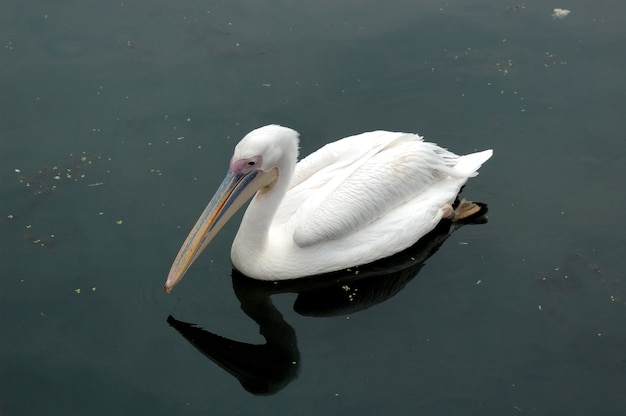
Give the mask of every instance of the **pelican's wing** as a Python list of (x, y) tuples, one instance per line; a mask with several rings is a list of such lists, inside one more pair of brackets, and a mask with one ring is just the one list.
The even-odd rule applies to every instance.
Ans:
[(273, 225), (278, 227), (289, 226), (293, 231), (296, 221), (294, 217), (297, 211), (301, 216), (305, 212), (312, 209), (314, 204), (322, 201), (324, 195), (330, 193), (346, 178), (383, 148), (394, 141), (411, 140), (421, 140), (421, 136), (381, 131), (375, 131), (349, 137), (330, 143), (298, 162), (287, 193), (281, 203), (273, 219)]
[[(373, 131), (352, 136), (327, 144), (302, 160), (297, 164), (292, 180), (290, 184), (290, 188), (294, 188), (310, 178), (314, 175), (318, 175), (343, 169), (355, 169), (384, 147), (394, 142), (405, 140), (421, 140), (422, 138), (418, 135), (399, 133), (393, 133), (385, 131)], [(318, 177), (315, 182), (320, 182)]]
[(298, 163), (289, 191), (283, 200), (274, 220), (275, 225), (288, 227), (295, 243), (301, 248), (325, 241), (343, 238), (369, 225), (393, 209), (417, 196), (437, 182), (448, 178), (465, 179), (474, 175), (481, 164), (491, 156), (490, 151), (460, 157), (432, 143), (425, 143), (419, 135), (378, 131), (349, 137), (327, 145)]
[(340, 239), (372, 223), (396, 207), (414, 198), (434, 183), (450, 176), (457, 176), (453, 167), (459, 157), (433, 144), (415, 140), (410, 141), (400, 140), (388, 144), (363, 160), (354, 168), (343, 168), (317, 192), (311, 194), (304, 204), (294, 215), (296, 222), (293, 235), (294, 242), (299, 246), (304, 247), (328, 240)]
[(288, 225), (293, 232), (296, 212), (302, 213), (311, 209), (315, 201), (320, 202), (324, 195), (331, 192), (346, 178), (379, 151), (394, 141), (408, 138), (412, 140), (422, 140), (419, 136), (400, 133), (392, 133), (384, 131), (374, 131), (344, 138), (324, 146), (297, 163), (288, 191), (281, 203), (273, 219), (273, 225), (278, 226)]

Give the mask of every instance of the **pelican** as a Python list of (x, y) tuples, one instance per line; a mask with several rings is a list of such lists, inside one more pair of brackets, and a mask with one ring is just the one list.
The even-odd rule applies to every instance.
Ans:
[(289, 128), (277, 125), (268, 125), (249, 132), (236, 146), (226, 176), (183, 244), (172, 266), (164, 288), (169, 293), (204, 249), (233, 214), (252, 198), (232, 244), (231, 255), (233, 266), (243, 274), (258, 280), (285, 280), (335, 271), (372, 262), (395, 254), (411, 246), (431, 230), (444, 218), (454, 220), (466, 217), (480, 209), (476, 204), (464, 200), (454, 210), (452, 205), (461, 188), (493, 154), (492, 149), (461, 156), (424, 140), (417, 134), (383, 131), (372, 131), (344, 138), (325, 146), (298, 162), (299, 133)]

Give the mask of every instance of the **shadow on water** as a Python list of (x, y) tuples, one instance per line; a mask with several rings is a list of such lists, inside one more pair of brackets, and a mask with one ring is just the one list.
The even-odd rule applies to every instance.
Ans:
[(265, 344), (255, 345), (232, 340), (213, 333), (194, 324), (180, 321), (169, 315), (166, 321), (204, 355), (236, 378), (247, 391), (256, 395), (269, 395), (277, 393), (297, 377), (300, 359), (295, 330), (287, 323), (271, 301), (272, 294), (296, 293), (297, 297), (294, 303), (294, 310), (301, 315), (317, 317), (347, 315), (366, 309), (390, 299), (403, 289), (418, 273), (428, 258), (434, 254), (455, 230), (466, 224), (486, 224), (487, 205), (481, 204), (481, 210), (463, 222), (453, 223), (444, 219), (437, 227), (411, 247), (393, 256), (369, 264), (332, 273), (285, 281), (271, 282), (254, 280), (233, 269), (232, 274), (233, 288), (243, 311), (259, 325), (260, 333), (266, 340)]

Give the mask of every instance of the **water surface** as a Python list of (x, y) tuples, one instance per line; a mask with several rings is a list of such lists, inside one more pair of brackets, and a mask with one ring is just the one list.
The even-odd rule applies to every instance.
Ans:
[[(0, 20), (0, 161), (0, 262), (1, 362), (0, 414), (49, 414), (312, 414), (621, 414), (626, 404), (622, 390), (626, 381), (626, 289), (623, 283), (625, 146), (623, 142), (626, 15), (618, 0), (566, 3), (474, 1), (397, 1), (384, 4), (366, 0), (343, 2), (216, 1), (148, 2), (10, 2)], [(258, 325), (242, 311), (231, 280), (229, 249), (238, 221), (228, 225), (170, 296), (161, 290), (166, 274), (182, 240), (224, 175), (234, 145), (247, 131), (269, 122), (286, 125), (300, 131), (302, 155), (338, 138), (373, 129), (417, 132), (459, 154), (492, 147), (496, 153), (464, 190), (464, 196), (489, 204), (489, 222), (458, 229), (395, 296), (366, 310), (330, 317), (308, 317), (292, 310), (296, 294), (275, 294), (270, 298), (297, 339), (298, 373), (271, 395), (261, 397), (248, 393), (235, 378), (197, 351), (166, 322), (169, 315), (225, 337), (251, 344), (264, 344)], [(572, 14), (561, 20), (551, 17), (553, 7), (569, 8)]]

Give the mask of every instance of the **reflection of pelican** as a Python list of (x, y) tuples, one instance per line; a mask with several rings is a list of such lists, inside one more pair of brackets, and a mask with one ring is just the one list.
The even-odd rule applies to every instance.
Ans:
[[(309, 316), (330, 316), (352, 314), (387, 300), (399, 292), (414, 278), (428, 258), (435, 253), (451, 233), (451, 221), (444, 220), (432, 231), (411, 247), (395, 255), (370, 264), (349, 270), (304, 278), (274, 282), (268, 282), (251, 279), (233, 270), (232, 278), (234, 290), (243, 311), (259, 325), (260, 333), (266, 339), (266, 344), (254, 345), (228, 339), (191, 324), (168, 317), (168, 323), (186, 338), (189, 342), (206, 356), (235, 377), (248, 392), (260, 395), (274, 394), (291, 382), (298, 374), (300, 359), (295, 331), (284, 319), (282, 315), (274, 306), (270, 297), (275, 294), (286, 293), (299, 293), (293, 307), (299, 314)], [(481, 222), (486, 219), (482, 216), (486, 211), (486, 206), (480, 205), (480, 210), (470, 218), (456, 224), (460, 226), (465, 222)]]
[(251, 197), (255, 196), (245, 213), (232, 247), (231, 255), (234, 267), (246, 275), (261, 280), (282, 280), (335, 271), (385, 258), (408, 248), (436, 226), (442, 218), (461, 218), (477, 211), (477, 205), (463, 202), (455, 211), (451, 205), (463, 185), (492, 154), (491, 150), (460, 156), (423, 140), (419, 135), (378, 131), (352, 136), (327, 145), (296, 164), (298, 148), (298, 133), (285, 127), (270, 125), (252, 131), (236, 146), (227, 175), (182, 246), (172, 266), (165, 287), (168, 292), (180, 281), (188, 268), (229, 218)]
[[(261, 345), (254, 345), (233, 340), (217, 335), (191, 324), (177, 320), (170, 315), (166, 321), (208, 358), (235, 377), (248, 392), (258, 395), (269, 395), (279, 391), (296, 377), (299, 367), (299, 352), (297, 346), (295, 332), (272, 303), (268, 293), (256, 293), (237, 290), (237, 272), (233, 270), (233, 282), (243, 310), (256, 321), (259, 326), (261, 335), (266, 339), (266, 343)], [(251, 280), (244, 277), (238, 279)]]

